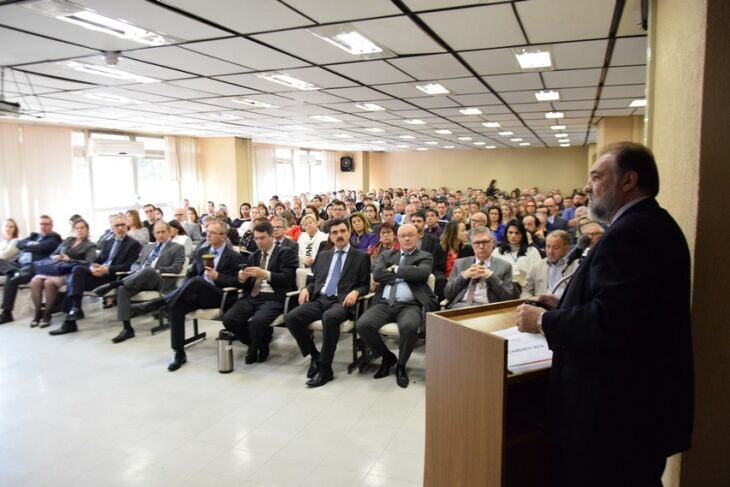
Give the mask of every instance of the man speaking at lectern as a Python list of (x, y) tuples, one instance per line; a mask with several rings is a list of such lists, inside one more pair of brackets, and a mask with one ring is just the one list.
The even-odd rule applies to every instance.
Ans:
[(560, 300), (555, 296), (542, 294), (537, 299), (546, 309), (525, 304), (518, 307), (518, 326), (522, 332), (543, 333), (554, 353), (548, 394), (547, 425), (557, 478), (556, 486), (660, 486), (667, 456), (690, 448), (693, 410), (693, 370), (690, 322), (690, 259), (687, 243), (677, 223), (655, 200), (659, 187), (658, 171), (652, 153), (642, 145), (625, 142), (604, 147), (592, 168), (587, 188), (594, 217), (609, 226), (604, 236), (584, 259)]

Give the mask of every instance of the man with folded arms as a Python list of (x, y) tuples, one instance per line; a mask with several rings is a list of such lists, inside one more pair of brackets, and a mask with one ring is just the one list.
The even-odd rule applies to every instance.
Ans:
[(157, 221), (154, 226), (154, 231), (156, 242), (148, 244), (142, 251), (138, 260), (130, 268), (131, 274), (120, 280), (114, 281), (94, 289), (94, 293), (101, 297), (112, 290), (117, 288), (118, 314), (118, 320), (122, 321), (123, 329), (111, 342), (119, 343), (135, 336), (135, 332), (131, 324), (131, 297), (142, 291), (159, 290), (163, 293), (168, 292), (174, 287), (175, 281), (171, 279), (166, 279), (160, 274), (179, 274), (182, 270), (185, 260), (184, 246), (171, 241), (169, 225), (163, 221)]
[[(370, 259), (366, 253), (349, 246), (350, 231), (345, 220), (336, 219), (331, 222), (329, 237), (335, 248), (324, 251), (318, 255), (313, 267), (314, 279), (299, 295), (299, 306), (286, 315), (286, 326), (295, 338), (303, 356), (310, 356), (310, 366), (307, 373), (308, 380), (306, 384), (312, 387), (322, 386), (333, 379), (332, 363), (340, 332), (340, 324), (345, 321), (354, 319), (355, 307), (358, 297), (368, 293), (370, 282)], [(323, 327), (323, 340), (321, 353), (318, 351), (308, 327), (309, 323), (321, 319)]]
[[(175, 353), (168, 366), (168, 371), (175, 371), (188, 361), (184, 350), (185, 340), (185, 317), (187, 313), (200, 309), (218, 308), (223, 298), (223, 287), (238, 287), (239, 283), (236, 274), (242, 261), (241, 255), (226, 245), (226, 236), (228, 232), (228, 226), (225, 222), (214, 220), (208, 224), (206, 237), (208, 245), (195, 252), (186, 279), (180, 287), (158, 299), (144, 303), (135, 304), (130, 307), (130, 318), (151, 312), (166, 307), (171, 329), (171, 346)], [(208, 259), (212, 257), (213, 265), (205, 265), (204, 256)]]
[(225, 331), (221, 331), (220, 338), (237, 339), (250, 345), (244, 363), (264, 362), (269, 356), (269, 346), (273, 333), (271, 323), (283, 312), (287, 293), (296, 289), (295, 275), (298, 264), (298, 254), (291, 248), (284, 245), (275, 246), (272, 223), (264, 222), (254, 225), (253, 234), (258, 249), (250, 257), (250, 265), (238, 272), (237, 285), (243, 289), (243, 294), (225, 314), (223, 320)]
[[(376, 262), (373, 273), (374, 281), (380, 284), (373, 300), (374, 304), (361, 316), (357, 323), (357, 331), (372, 353), (372, 360), (382, 356), (381, 366), (373, 377), (377, 379), (388, 376), (392, 367), (396, 365), (396, 382), (402, 388), (408, 387), (409, 381), (405, 366), (414, 348), (418, 335), (418, 331), (424, 322), (425, 313), (438, 309), (437, 298), (428, 285), (428, 278), (432, 271), (433, 254), (417, 248), (418, 231), (413, 224), (403, 224), (398, 230), (398, 240), (400, 244), (400, 250), (382, 253)], [(378, 332), (380, 328), (391, 322), (397, 322), (399, 333), (399, 357), (389, 351)], [(369, 360), (360, 365), (362, 371), (367, 365)]]
[(449, 309), (466, 307), (508, 300), (515, 298), (514, 288), (512, 282), (512, 267), (503, 260), (490, 258), (495, 246), (495, 240), (489, 229), (485, 227), (476, 227), (471, 230), (471, 242), (475, 255), (471, 257), (465, 257), (456, 260), (445, 289), (445, 296), (449, 301)]
[(566, 267), (568, 253), (570, 249), (570, 238), (567, 232), (563, 230), (555, 230), (547, 236), (545, 248), (547, 256), (530, 268), (525, 285), (520, 296), (521, 299), (530, 299), (541, 294), (550, 293), (561, 297), (567, 285), (567, 281), (560, 283), (563, 278), (570, 275), (577, 268), (578, 261), (571, 263), (570, 269)]
[(60, 335), (78, 331), (77, 320), (85, 318), (81, 306), (84, 291), (88, 291), (115, 280), (117, 272), (126, 272), (138, 257), (142, 247), (138, 241), (127, 235), (127, 227), (124, 217), (118, 215), (111, 218), (111, 227), (115, 237), (104, 241), (99, 244), (99, 253), (95, 261), (89, 266), (76, 266), (69, 275), (66, 280), (67, 291), (66, 300), (68, 308), (64, 323), (58, 328), (49, 332), (50, 335)]

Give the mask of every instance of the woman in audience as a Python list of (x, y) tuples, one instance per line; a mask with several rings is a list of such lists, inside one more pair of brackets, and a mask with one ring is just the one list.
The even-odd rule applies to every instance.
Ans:
[(302, 216), (303, 216), (302, 209), (302, 204), (299, 202), (294, 202), (292, 206), (292, 210), (291, 210), (294, 220), (296, 224), (300, 224)]
[[(242, 224), (246, 222), (250, 222), (251, 219), (250, 214), (251, 205), (244, 202), (239, 207), (239, 217), (233, 220), (230, 226), (237, 229), (241, 227)], [(249, 216), (247, 219), (244, 213), (244, 208), (247, 208), (249, 212)]]
[[(501, 221), (502, 225), (506, 226), (513, 217), (513, 212), (512, 208), (509, 204), (505, 203), (500, 206), (502, 216)], [(504, 229), (502, 233), (504, 235)]]
[[(32, 328), (40, 325), (41, 329), (47, 327), (51, 324), (51, 317), (59, 292), (59, 288), (65, 284), (66, 277), (76, 265), (88, 266), (96, 257), (96, 244), (89, 240), (89, 230), (88, 223), (79, 217), (74, 224), (73, 229), (74, 235), (65, 239), (48, 258), (36, 262), (34, 266), (35, 275), (30, 282), (32, 302), (35, 308), (34, 318), (30, 325)], [(42, 305), (45, 292), (45, 309)]]
[(473, 256), (474, 252), (472, 248), (469, 244), (469, 237), (465, 223), (455, 220), (451, 220), (446, 225), (440, 239), (440, 245), (434, 247), (433, 258), (433, 268), (432, 272), (436, 278), (434, 291), (441, 301), (444, 297), (444, 290), (445, 286), (454, 264), (455, 260), (459, 258)]
[(504, 238), (504, 230), (505, 226), (502, 222), (502, 209), (496, 205), (489, 208), (487, 216), (487, 226), (498, 244), (502, 242)]
[(182, 225), (176, 220), (172, 220), (168, 222), (170, 227), (171, 240), (183, 246), (185, 250), (185, 256), (190, 258), (192, 252), (193, 244), (191, 239), (187, 235)]
[(376, 205), (373, 203), (369, 203), (365, 205), (363, 211), (364, 215), (365, 215), (373, 228), (381, 223)]
[(351, 236), (350, 241), (351, 246), (363, 251), (367, 251), (371, 247), (377, 244), (378, 236), (373, 233), (370, 223), (363, 213), (359, 212), (354, 212), (350, 217)]
[(138, 211), (134, 209), (131, 209), (126, 212), (125, 216), (128, 229), (128, 235), (140, 242), (143, 246), (150, 242), (150, 234), (148, 229), (144, 227), (140, 219)]
[(297, 240), (299, 247), (299, 259), (300, 267), (310, 268), (314, 262), (321, 243), (328, 241), (328, 235), (319, 230), (317, 223), (317, 216), (310, 214), (306, 214), (302, 219), (301, 223), (303, 230)]
[(243, 221), (237, 230), (240, 236), (243, 237), (246, 233), (251, 227), (254, 221), (260, 217), (260, 211), (258, 207), (253, 207), (249, 209), (250, 220), (246, 221)]
[(269, 221), (273, 218), (273, 217), (274, 216), (269, 214), (269, 210), (266, 204), (262, 202), (258, 202), (259, 213), (260, 217), (266, 218), (268, 222)]
[(377, 259), (383, 252), (391, 250), (400, 250), (399, 242), (397, 240), (397, 233), (395, 225), (389, 222), (383, 222), (378, 229), (379, 242), (369, 248), (367, 251), (371, 259), (372, 265), (374, 265)]
[(455, 221), (463, 223), (466, 225), (467, 223), (464, 211), (461, 208), (461, 207), (456, 206), (452, 211), (452, 216), (451, 221)]
[(492, 258), (498, 258), (508, 263), (513, 268), (513, 283), (519, 286), (517, 290), (521, 292), (530, 269), (541, 260), (540, 254), (536, 248), (529, 246), (527, 234), (523, 225), (519, 220), (514, 219), (508, 223), (505, 229), (505, 240), (492, 253)]
[(19, 250), (16, 245), (19, 237), (19, 232), (17, 224), (15, 220), (11, 218), (7, 218), (4, 222), (2, 239), (0, 237), (0, 259), (9, 260), (13, 259), (19, 252)]
[(280, 215), (286, 222), (287, 229), (285, 233), (285, 236), (290, 238), (295, 241), (297, 241), (302, 232), (301, 227), (297, 223), (292, 212), (288, 210), (284, 210)]

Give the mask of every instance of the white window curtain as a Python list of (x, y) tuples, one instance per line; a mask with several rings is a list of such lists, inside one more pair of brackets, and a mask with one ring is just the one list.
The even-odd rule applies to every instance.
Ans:
[(254, 186), (253, 190), (254, 196), (254, 200), (252, 204), (262, 201), (268, 202), (271, 195), (276, 194), (276, 170), (274, 156), (274, 147), (254, 146), (254, 162), (253, 167), (254, 171)]
[(180, 198), (189, 200), (191, 206), (200, 207), (202, 203), (202, 186), (199, 179), (200, 174), (199, 171), (197, 149), (197, 140), (192, 137), (166, 136), (165, 141), (166, 146), (165, 151), (166, 160), (168, 165), (169, 177), (178, 181), (180, 189)]

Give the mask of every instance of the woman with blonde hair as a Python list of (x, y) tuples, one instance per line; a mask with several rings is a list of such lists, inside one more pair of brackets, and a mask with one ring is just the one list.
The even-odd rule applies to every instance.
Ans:
[(318, 218), (312, 214), (307, 214), (302, 217), (301, 223), (302, 231), (297, 240), (299, 247), (299, 261), (300, 267), (308, 268), (313, 265), (321, 243), (328, 241), (328, 235), (318, 229)]
[(19, 234), (18, 226), (15, 220), (11, 218), (7, 218), (4, 222), (3, 229), (3, 234), (0, 238), (0, 259), (9, 260), (13, 259), (19, 252), (19, 250), (16, 244), (18, 240)]

